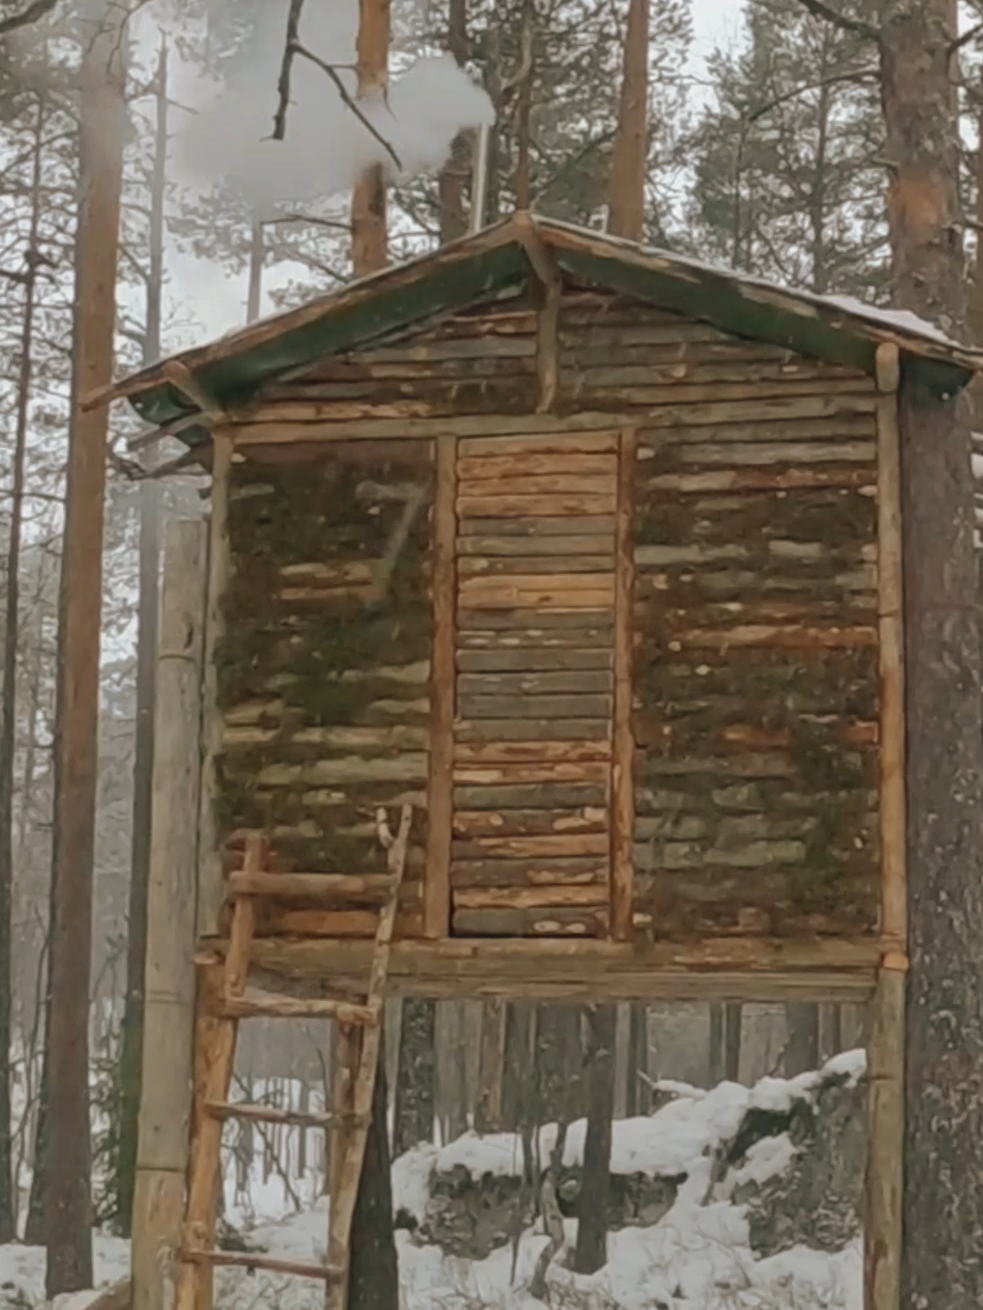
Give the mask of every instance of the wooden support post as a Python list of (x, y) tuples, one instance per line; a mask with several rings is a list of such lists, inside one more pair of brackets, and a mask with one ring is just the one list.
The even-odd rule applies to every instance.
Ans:
[(520, 241), (530, 262), (542, 296), (537, 321), (537, 368), (539, 380), (539, 394), (536, 413), (543, 414), (551, 412), (555, 404), (559, 383), (559, 317), (562, 300), (562, 277), (555, 255), (542, 239), (534, 220), (528, 212), (521, 211), (515, 216), (514, 224)]
[(881, 925), (884, 953), (873, 1005), (873, 1020), (868, 1052), (869, 1108), (865, 1237), (864, 1310), (899, 1310), (902, 1237), (904, 1113), (905, 979), (907, 964), (907, 922), (904, 677), (903, 661), (901, 496), (898, 415), (899, 360), (897, 347), (885, 342), (877, 350), (878, 411), (878, 567), (880, 691), (880, 775)]
[(424, 891), (424, 935), (434, 940), (450, 935), (450, 873), (453, 795), (453, 730), (455, 706), (456, 552), (456, 475), (457, 441), (453, 435), (439, 435), (435, 440), (436, 473), (432, 527), (433, 570), (432, 575), (433, 616), (433, 650), (430, 685), (430, 735), (427, 856)]
[(165, 540), (152, 797), (143, 1070), (132, 1230), (132, 1310), (162, 1310), (172, 1302), (173, 1257), (180, 1240), (190, 1128), (195, 984), (194, 966), (197, 833), (200, 775), (200, 717), (206, 549), (205, 525), (202, 521), (178, 520), (170, 525)]
[(634, 555), (632, 539), (632, 518), (637, 442), (637, 430), (625, 429), (621, 436), (619, 450), (616, 532), (614, 640), (614, 709), (611, 820), (611, 935), (614, 940), (624, 941), (631, 937), (633, 902), (634, 778), (634, 743), (631, 719), (632, 707), (632, 672)]
[(218, 700), (218, 677), (216, 653), (224, 631), (223, 599), (230, 570), (228, 527), (229, 488), (232, 463), (232, 440), (229, 431), (217, 426), (214, 431), (204, 647), (204, 671), (202, 705), (202, 771), (199, 819), (197, 930), (199, 936), (216, 932), (222, 899), (222, 866), (215, 812), (217, 783), (216, 764), (222, 741), (222, 723)]

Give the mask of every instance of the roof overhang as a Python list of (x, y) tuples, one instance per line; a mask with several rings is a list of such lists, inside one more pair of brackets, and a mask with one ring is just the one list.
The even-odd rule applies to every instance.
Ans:
[(560, 271), (700, 320), (729, 333), (873, 373), (877, 346), (886, 341), (896, 345), (906, 366), (939, 395), (957, 392), (983, 367), (983, 352), (954, 344), (930, 326), (908, 317), (796, 291), (571, 225), (522, 213), (417, 259), (391, 267), (305, 305), (235, 331), (207, 345), (183, 352), (83, 399), (86, 409), (125, 397), (147, 423), (176, 431), (191, 445), (205, 437), (208, 417), (241, 409), (265, 382), (304, 370), (324, 356), (346, 352), (411, 329), (415, 325), (521, 288), (536, 273), (546, 249)]

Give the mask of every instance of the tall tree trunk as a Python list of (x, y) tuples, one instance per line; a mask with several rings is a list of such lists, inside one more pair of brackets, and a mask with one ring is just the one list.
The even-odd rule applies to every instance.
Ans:
[[(392, 1206), (384, 1041), (380, 1043), (371, 1121), (351, 1233), (351, 1260), (348, 1310), (398, 1310), (399, 1290)], [(381, 270), (387, 263), (386, 195), (382, 167), (374, 167), (356, 182), (352, 203), (352, 260), (357, 278)], [(357, 47), (359, 97), (383, 96), (387, 85), (390, 30), (390, 0), (359, 0), (359, 23)]]
[(506, 1010), (504, 1001), (491, 999), (482, 1005), (478, 1082), (475, 1113), (475, 1128), (480, 1133), (498, 1132), (504, 1130), (503, 1113), (503, 1092), (506, 1025)]
[(518, 73), (518, 98), (516, 118), (516, 147), (515, 200), (516, 210), (528, 210), (532, 203), (531, 158), (531, 122), (535, 68), (535, 32), (536, 12), (531, 0), (527, 0), (524, 10), (521, 42), (520, 67)]
[(505, 1048), (502, 1093), (502, 1127), (508, 1131), (515, 1131), (531, 1117), (534, 1058), (537, 1013), (532, 1002), (511, 1002), (507, 1005), (505, 1020)]
[[(382, 166), (374, 166), (365, 172), (356, 183), (352, 203), (353, 268), (357, 278), (382, 269), (387, 261), (386, 191)], [(357, 42), (358, 98), (378, 98), (385, 94), (388, 81), (388, 64), (390, 33), (390, 0), (359, 0), (360, 19)]]
[(784, 1066), (786, 1077), (792, 1077), (815, 1070), (819, 1064), (819, 1008), (816, 1003), (789, 1003), (785, 1005), (786, 1037)]
[(649, 34), (649, 0), (629, 0), (618, 127), (613, 148), (609, 186), (608, 229), (612, 234), (640, 242), (644, 229), (646, 160), (647, 156), (648, 62)]
[(13, 982), (12, 933), (14, 859), (14, 797), (17, 711), (17, 665), (20, 630), (20, 595), (19, 582), (27, 437), (31, 391), (37, 274), (41, 257), (39, 246), (41, 169), (46, 108), (43, 94), (38, 95), (32, 158), (31, 213), (23, 279), (24, 298), (17, 391), (14, 450), (12, 455), (10, 520), (6, 568), (7, 595), (4, 615), (2, 685), (0, 692), (0, 1244), (15, 1240), (17, 1180), (12, 1170), (11, 1112), (12, 1002)]
[(353, 1218), (348, 1310), (398, 1310), (398, 1267), (393, 1225), (393, 1209), (388, 1138), (386, 1122), (387, 1092), (384, 1059), (380, 1058), (373, 1098), (372, 1117)]
[[(148, 931), (147, 908), (150, 865), (158, 623), (161, 516), (160, 490), (157, 482), (147, 478), (140, 487), (139, 567), (137, 633), (136, 716), (127, 963), (127, 984), (120, 1063), (120, 1125), (117, 1163), (117, 1224), (125, 1236), (130, 1234), (136, 1169), (145, 1005), (145, 975)], [(156, 78), (156, 119), (151, 181), (143, 364), (155, 363), (161, 354), (165, 202), (168, 135), (168, 74), (167, 45), (162, 43)], [(156, 461), (156, 446), (146, 451), (145, 462), (149, 465)]]
[[(983, 1264), (978, 1250), (983, 1224), (983, 995), (978, 984), (979, 943), (983, 934), (983, 686), (983, 641), (980, 629), (968, 432), (958, 423), (954, 406), (941, 404), (910, 377), (903, 379), (900, 400), (907, 759), (907, 835), (910, 963), (906, 1027), (904, 1242), (901, 1257), (901, 1304), (909, 1308), (944, 1304), (948, 1310), (968, 1310), (983, 1304)], [(882, 86), (890, 172), (889, 209), (896, 304), (950, 331), (959, 331), (965, 319), (965, 271), (961, 247), (957, 124), (950, 84), (951, 0), (908, 0), (891, 8), (881, 32)]]
[(54, 776), (55, 780), (49, 1025), (46, 1037), (50, 1073), (45, 1188), (48, 1298), (90, 1287), (93, 1281), (91, 1224), (88, 1026), (95, 815), (98, 768), (99, 674), (103, 531), (108, 407), (81, 411), (79, 398), (112, 381), (116, 282), (125, 107), (122, 62), (123, 32), (105, 17), (86, 46), (81, 79), (80, 168), (81, 188), (76, 246), (73, 371), (60, 601)]
[(435, 1004), (432, 1000), (407, 998), (403, 1001), (400, 1031), (398, 1068), (394, 1110), (393, 1155), (397, 1157), (415, 1146), (433, 1141), (435, 1110)]
[(588, 1006), (588, 1111), (574, 1263), (574, 1271), (580, 1274), (593, 1274), (603, 1267), (607, 1260), (608, 1204), (614, 1101), (615, 1044), (618, 1012), (613, 1004)]
[(651, 1092), (647, 1079), (649, 1070), (648, 1027), (648, 1011), (643, 1002), (632, 1002), (629, 1009), (627, 1068), (626, 1110), (628, 1116), (647, 1115), (651, 1108)]
[[(452, 145), (450, 157), (438, 177), (440, 237), (442, 244), (466, 234), (468, 226), (464, 203), (465, 182), (469, 173), (470, 146), (469, 133), (458, 133)], [(469, 47), (467, 27), (467, 0), (449, 0), (447, 48), (460, 67), (468, 60)]]
[(262, 278), (264, 265), (265, 243), (265, 234), (262, 222), (257, 218), (252, 221), (250, 237), (250, 253), (247, 292), (247, 302), (246, 319), (247, 323), (254, 323), (260, 316), (262, 301)]

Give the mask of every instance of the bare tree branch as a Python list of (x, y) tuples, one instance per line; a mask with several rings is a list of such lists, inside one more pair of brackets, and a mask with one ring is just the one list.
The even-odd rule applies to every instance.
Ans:
[(289, 108), (292, 65), (299, 43), (299, 26), (305, 0), (290, 0), (285, 43), (278, 84), (279, 101), (274, 120), (273, 140), (283, 141), (285, 137), (287, 112)]
[(983, 32), (983, 22), (979, 22), (970, 28), (951, 42), (948, 47), (948, 53), (950, 57), (969, 44), (978, 36)]
[(32, 0), (25, 9), (15, 14), (0, 18), (0, 35), (8, 33), (38, 21), (55, 8), (60, 0)]
[(881, 40), (880, 33), (876, 28), (862, 20), (853, 18), (826, 4), (824, 0), (799, 0), (804, 8), (813, 16), (828, 22), (842, 30), (858, 34), (879, 44)]
[(273, 140), (283, 141), (285, 137), (287, 114), (290, 102), (291, 78), (294, 58), (298, 56), (306, 59), (322, 70), (332, 81), (344, 105), (349, 109), (390, 156), (398, 170), (402, 169), (401, 161), (392, 146), (369, 121), (340, 78), (336, 66), (329, 63), (303, 45), (299, 37), (299, 28), (305, 0), (290, 0), (284, 51), (278, 83), (278, 104), (274, 120)]

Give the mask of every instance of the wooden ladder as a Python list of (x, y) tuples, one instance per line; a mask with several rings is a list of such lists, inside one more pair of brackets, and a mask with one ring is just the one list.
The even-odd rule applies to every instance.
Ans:
[[(174, 1310), (211, 1310), (214, 1267), (234, 1266), (323, 1280), (326, 1310), (344, 1310), (347, 1303), (351, 1229), (371, 1118), (382, 1026), (382, 1014), (399, 893), (407, 858), (413, 808), (405, 804), (394, 836), (384, 809), (377, 812), (378, 835), (387, 852), (387, 875), (284, 874), (264, 871), (268, 843), (260, 833), (247, 838), (243, 868), (228, 877), (228, 894), (232, 907), (228, 946), (218, 982), (206, 976), (198, 998), (195, 1061), (195, 1122), (190, 1159), (185, 1222), (180, 1250)], [(332, 1135), (328, 1247), (325, 1265), (309, 1265), (251, 1252), (220, 1250), (216, 1244), (217, 1212), (221, 1185), (220, 1156), (223, 1124), (230, 1119), (330, 1129)], [(337, 899), (338, 895), (381, 899), (365, 1000), (293, 997), (246, 988), (258, 901), (261, 897), (310, 901)], [(257, 1017), (329, 1018), (335, 1021), (338, 1031), (331, 1114), (310, 1114), (229, 1100), (239, 1020)]]

